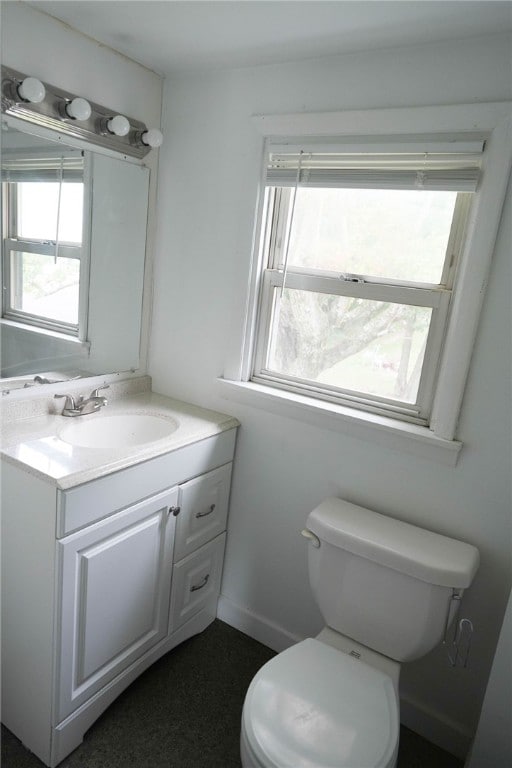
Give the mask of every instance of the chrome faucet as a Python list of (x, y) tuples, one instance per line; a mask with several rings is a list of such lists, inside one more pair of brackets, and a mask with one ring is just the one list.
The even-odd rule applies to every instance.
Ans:
[(76, 398), (68, 394), (55, 394), (54, 398), (66, 398), (63, 410), (61, 415), (72, 417), (84, 415), (96, 412), (102, 407), (107, 405), (107, 399), (99, 394), (100, 390), (108, 389), (110, 385), (104, 385), (93, 390), (88, 398), (84, 399), (82, 395)]

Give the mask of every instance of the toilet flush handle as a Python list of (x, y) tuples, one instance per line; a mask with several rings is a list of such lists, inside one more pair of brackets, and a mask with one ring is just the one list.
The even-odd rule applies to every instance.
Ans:
[(306, 528), (301, 531), (301, 535), (310, 540), (313, 546), (317, 548), (319, 548), (321, 544), (320, 539), (312, 532), (308, 529)]

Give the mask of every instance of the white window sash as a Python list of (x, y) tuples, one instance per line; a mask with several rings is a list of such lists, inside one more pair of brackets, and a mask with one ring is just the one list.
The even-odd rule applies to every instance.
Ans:
[(79, 333), (77, 324), (72, 324), (54, 320), (48, 317), (27, 312), (23, 312), (11, 309), (4, 313), (4, 319), (19, 323), (22, 325), (27, 325), (64, 334), (71, 337), (77, 338)]
[[(289, 269), (285, 287), (300, 290), (304, 290), (332, 295), (347, 296), (372, 300), (435, 308), (440, 306), (443, 294), (449, 296), (450, 292), (433, 286), (424, 287), (420, 286), (408, 286), (396, 283), (359, 281), (354, 282), (349, 279), (318, 273), (313, 274)], [(279, 270), (267, 269), (264, 273), (264, 290), (268, 282), (270, 288), (281, 287), (283, 280), (283, 273)]]
[[(9, 238), (5, 240), (6, 251), (10, 254), (13, 252), (40, 254), (39, 255), (55, 257), (55, 241), (47, 240), (43, 241), (29, 240), (18, 238)], [(82, 246), (69, 243), (58, 242), (58, 257), (63, 258), (76, 259), (80, 260), (82, 256)]]
[[(291, 234), (290, 220), (291, 212), (290, 202), (292, 193), (291, 188), (281, 187), (267, 187), (267, 203), (265, 209), (267, 213), (267, 218), (263, 223), (267, 230), (265, 234), (262, 249), (270, 268), (283, 271), (284, 267), (284, 256), (286, 252), (288, 240)], [(471, 194), (458, 192), (441, 277), (438, 286), (452, 288), (458, 257), (462, 247), (465, 229), (472, 198)], [(351, 277), (358, 277), (367, 282), (387, 283), (393, 285), (401, 284), (422, 287), (435, 287), (413, 281), (404, 281), (391, 278), (375, 277), (361, 273), (355, 274)], [(299, 271), (303, 273), (318, 274), (319, 270), (303, 267), (299, 269), (289, 264), (288, 271)], [(330, 276), (342, 277), (347, 276), (340, 273), (330, 273)]]
[[(40, 242), (9, 239), (4, 242), (4, 284), (6, 288), (4, 292), (4, 306), (3, 317), (6, 319), (59, 332), (75, 337), (79, 336), (79, 324), (70, 323), (18, 309), (13, 306), (12, 283), (13, 279), (12, 254), (26, 252), (38, 255), (54, 257), (55, 253), (55, 244), (50, 242)], [(78, 246), (59, 245), (59, 257), (73, 259), (81, 261), (82, 247)]]
[(370, 396), (364, 393), (360, 393), (322, 385), (314, 386), (311, 381), (282, 375), (278, 377), (271, 372), (264, 370), (251, 379), (257, 384), (265, 384), (284, 391), (301, 395), (308, 395), (320, 400), (343, 406), (347, 406), (376, 415), (398, 417), (403, 421), (422, 426), (426, 426), (426, 420), (420, 416), (419, 410), (409, 404), (403, 404), (398, 401), (388, 401), (384, 398), (376, 398), (372, 400)]
[(378, 414), (400, 415), (419, 424), (425, 424), (433, 396), (433, 388), (435, 380), (435, 371), (432, 361), (438, 357), (441, 348), (451, 292), (442, 289), (395, 286), (386, 284), (354, 283), (329, 277), (291, 272), (287, 274), (287, 288), (324, 293), (329, 295), (350, 296), (376, 301), (431, 308), (432, 312), (416, 400), (413, 404), (363, 392), (356, 392), (339, 387), (319, 385), (311, 381), (278, 373), (268, 368), (267, 363), (276, 308), (279, 301), (279, 293), (283, 280), (283, 273), (275, 270), (265, 270), (263, 277), (260, 311), (260, 331), (257, 339), (253, 372), (251, 379), (257, 382), (266, 382), (297, 393), (308, 393), (333, 402), (355, 406)]

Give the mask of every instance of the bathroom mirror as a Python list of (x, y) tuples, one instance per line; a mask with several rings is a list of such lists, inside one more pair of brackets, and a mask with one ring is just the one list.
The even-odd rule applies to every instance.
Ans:
[(139, 369), (149, 176), (149, 169), (140, 163), (84, 146), (69, 146), (61, 134), (49, 135), (17, 119), (2, 117), (2, 316), (0, 322), (1, 366), (1, 388), (10, 390), (32, 384), (36, 375), (39, 383)]

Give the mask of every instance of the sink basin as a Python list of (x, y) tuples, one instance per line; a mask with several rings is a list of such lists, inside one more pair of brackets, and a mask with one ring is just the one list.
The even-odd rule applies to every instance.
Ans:
[(98, 415), (80, 416), (74, 421), (62, 429), (59, 435), (60, 439), (74, 446), (90, 448), (123, 448), (146, 444), (167, 437), (177, 430), (179, 424), (173, 419), (166, 416), (130, 413), (126, 414)]

